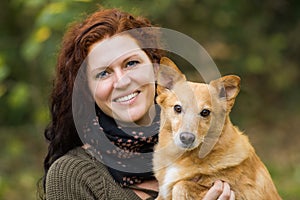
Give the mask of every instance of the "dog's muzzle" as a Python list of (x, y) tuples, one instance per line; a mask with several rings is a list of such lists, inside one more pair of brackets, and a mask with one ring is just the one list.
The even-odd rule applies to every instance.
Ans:
[(193, 133), (187, 132), (182, 132), (183, 133), (180, 133), (179, 137), (181, 142), (183, 142), (181, 143), (187, 146), (187, 147), (192, 145), (195, 140), (195, 135)]

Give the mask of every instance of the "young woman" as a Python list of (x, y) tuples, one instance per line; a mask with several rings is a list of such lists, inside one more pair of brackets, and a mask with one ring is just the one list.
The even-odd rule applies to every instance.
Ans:
[[(141, 29), (135, 33), (129, 30), (153, 26), (147, 19), (140, 17), (134, 17), (127, 13), (114, 9), (96, 11), (83, 22), (74, 25), (68, 30), (64, 37), (57, 64), (55, 81), (51, 97), (51, 122), (45, 131), (45, 137), (49, 142), (48, 153), (44, 162), (45, 174), (43, 178), (43, 195), (45, 199), (153, 199), (157, 196), (158, 185), (151, 171), (151, 153), (157, 141), (159, 122), (159, 111), (155, 104), (155, 72), (163, 52), (158, 48), (141, 48), (145, 42), (152, 43), (148, 46), (159, 46), (159, 39), (157, 33), (150, 29)], [(216, 181), (207, 194), (204, 199), (234, 199), (234, 194), (227, 183)]]

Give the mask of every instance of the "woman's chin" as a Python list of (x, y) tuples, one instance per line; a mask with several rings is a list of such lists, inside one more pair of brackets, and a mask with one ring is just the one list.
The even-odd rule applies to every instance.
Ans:
[(119, 123), (124, 124), (144, 125), (148, 123), (149, 123), (149, 118), (147, 114), (145, 114), (144, 110), (143, 112), (137, 109), (131, 109), (127, 111), (129, 112), (123, 113), (118, 113), (114, 114), (117, 116), (113, 116)]

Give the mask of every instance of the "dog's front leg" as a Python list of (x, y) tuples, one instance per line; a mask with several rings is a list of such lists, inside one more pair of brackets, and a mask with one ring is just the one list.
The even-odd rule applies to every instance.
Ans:
[(202, 200), (205, 195), (208, 189), (201, 186), (195, 182), (191, 181), (179, 181), (179, 182), (175, 184), (172, 190), (172, 200)]

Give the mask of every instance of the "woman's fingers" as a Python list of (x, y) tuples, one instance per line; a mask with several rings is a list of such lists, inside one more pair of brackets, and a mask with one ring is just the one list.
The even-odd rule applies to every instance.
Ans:
[(214, 184), (209, 190), (203, 199), (204, 200), (235, 200), (235, 196), (234, 192), (230, 189), (230, 187), (228, 183), (217, 180)]
[(228, 183), (224, 182), (223, 185), (223, 189), (222, 193), (218, 198), (218, 200), (229, 200), (231, 195), (231, 192), (230, 187)]
[(219, 180), (214, 183), (214, 184), (208, 191), (204, 197), (203, 200), (215, 200), (222, 194), (223, 190), (223, 185), (222, 181), (219, 181)]
[(231, 189), (230, 200), (235, 200), (235, 194)]

